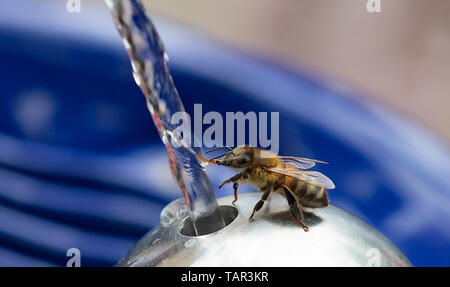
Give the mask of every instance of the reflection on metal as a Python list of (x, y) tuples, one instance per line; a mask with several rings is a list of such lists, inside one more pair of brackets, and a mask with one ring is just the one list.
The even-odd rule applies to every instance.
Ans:
[(161, 225), (145, 235), (118, 265), (123, 266), (412, 266), (404, 254), (378, 231), (354, 216), (333, 206), (305, 211), (305, 222), (310, 228), (310, 232), (305, 232), (292, 221), (286, 199), (277, 194), (273, 194), (251, 222), (248, 219), (254, 206), (261, 196), (260, 192), (240, 195), (234, 209), (231, 204), (233, 196), (218, 198), (227, 219), (231, 222), (225, 228), (216, 232), (198, 237), (183, 235), (180, 230), (185, 234), (189, 234), (189, 228), (184, 225), (188, 213), (182, 200), (177, 200), (169, 204), (161, 213)]

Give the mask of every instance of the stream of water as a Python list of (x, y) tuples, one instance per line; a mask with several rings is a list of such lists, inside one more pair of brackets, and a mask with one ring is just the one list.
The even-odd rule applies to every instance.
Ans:
[(201, 153), (201, 148), (193, 147), (190, 143), (186, 143), (175, 131), (177, 126), (171, 124), (171, 116), (177, 112), (185, 112), (184, 107), (171, 77), (168, 66), (168, 57), (165, 51), (163, 43), (144, 7), (139, 0), (104, 0), (111, 11), (117, 29), (130, 58), (135, 81), (145, 96), (148, 108), (160, 136), (167, 149), (171, 171), (183, 194), (197, 235), (206, 234), (223, 228), (225, 224), (219, 210), (213, 188), (202, 166), (197, 159), (197, 155)]

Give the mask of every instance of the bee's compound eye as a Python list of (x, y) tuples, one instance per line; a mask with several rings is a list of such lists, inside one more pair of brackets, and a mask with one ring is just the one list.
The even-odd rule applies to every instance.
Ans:
[(249, 163), (251, 159), (250, 158), (248, 155), (244, 155), (240, 157), (237, 161), (238, 165), (244, 165)]

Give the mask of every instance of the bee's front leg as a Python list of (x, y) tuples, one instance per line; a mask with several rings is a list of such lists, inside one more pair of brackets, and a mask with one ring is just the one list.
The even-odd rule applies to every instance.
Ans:
[(238, 181), (243, 175), (242, 173), (239, 173), (230, 178), (226, 180), (221, 184), (219, 185), (218, 189), (221, 189), (225, 184), (233, 182), (234, 183)]
[(233, 182), (234, 198), (234, 199), (232, 202), (233, 205), (237, 200), (238, 198), (237, 193), (239, 184), (238, 183), (238, 181), (243, 177), (243, 173), (239, 173), (229, 179), (225, 181), (220, 185), (219, 185), (218, 189), (219, 189), (224, 185), (227, 183), (229, 183)]
[(238, 195), (237, 194), (238, 190), (238, 186), (239, 186), (238, 182), (234, 182), (233, 184), (234, 196), (234, 200), (232, 202), (233, 206), (238, 199)]

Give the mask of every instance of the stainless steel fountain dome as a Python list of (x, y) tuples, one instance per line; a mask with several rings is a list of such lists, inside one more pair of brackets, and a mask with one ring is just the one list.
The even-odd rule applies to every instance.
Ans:
[(334, 206), (305, 211), (305, 223), (310, 227), (310, 231), (306, 232), (292, 221), (285, 198), (278, 194), (273, 194), (252, 221), (248, 219), (255, 203), (262, 197), (260, 193), (240, 194), (239, 199), (234, 206), (230, 203), (234, 200), (231, 196), (219, 198), (220, 209), (229, 224), (223, 229), (206, 235), (194, 236), (187, 209), (182, 199), (174, 200), (161, 212), (161, 224), (142, 238), (117, 266), (312, 266), (411, 266), (410, 262), (396, 246), (374, 228), (352, 215)]

